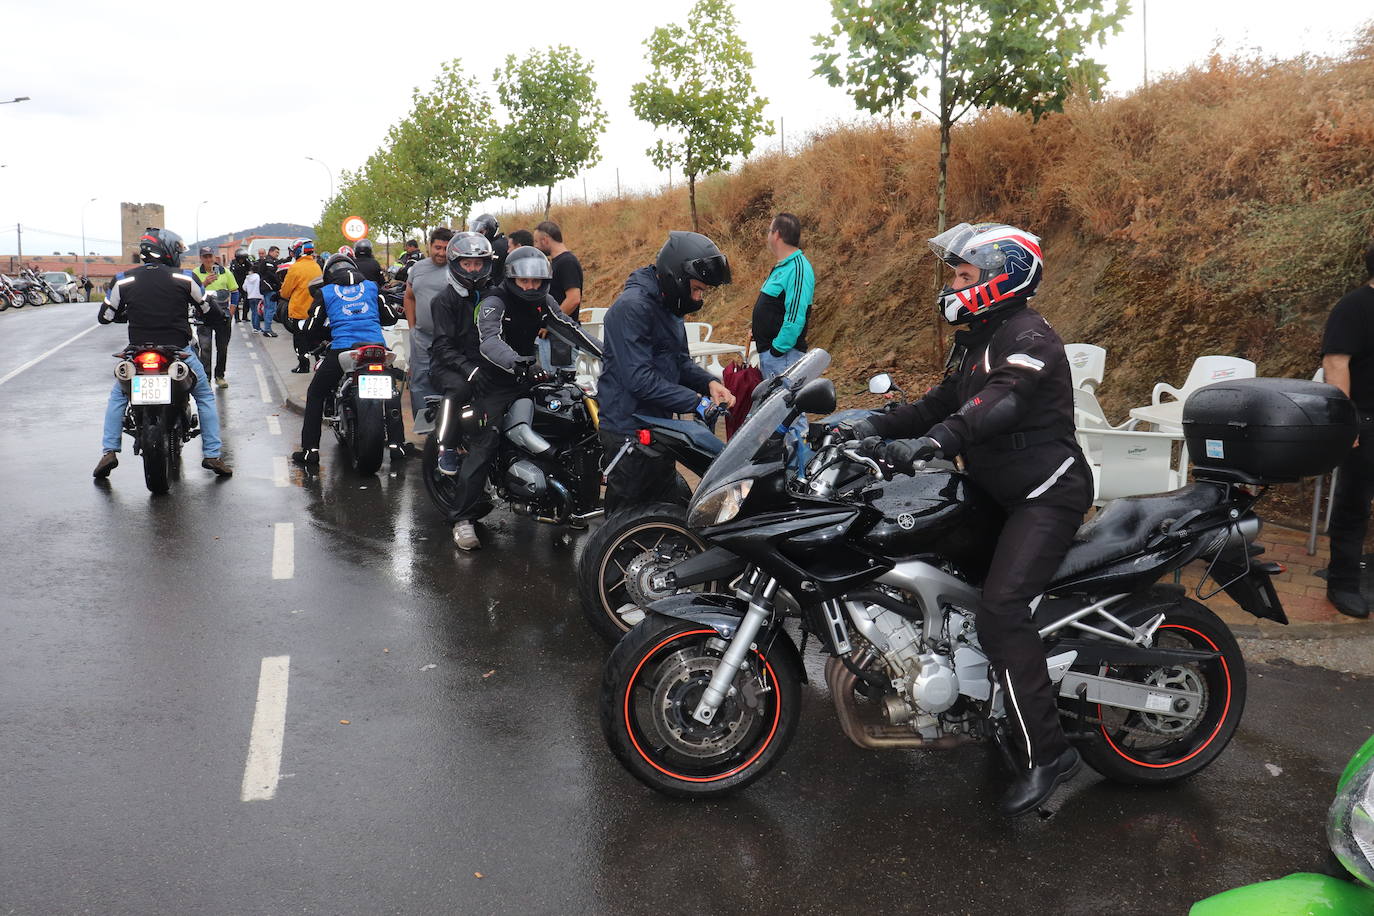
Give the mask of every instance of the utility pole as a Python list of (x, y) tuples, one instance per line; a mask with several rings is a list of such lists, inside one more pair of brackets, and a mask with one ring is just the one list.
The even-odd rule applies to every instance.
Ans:
[(1143, 65), (1143, 86), (1149, 86), (1148, 73), (1148, 0), (1142, 0), (1142, 43)]
[(18, 243), (18, 257), (21, 270), (23, 266), (22, 237), (22, 225), (17, 223), (16, 227)]
[(617, 198), (618, 200), (621, 196), (620, 173), (617, 167), (615, 171), (616, 177)]
[(781, 153), (784, 157), (786, 154), (785, 120), (784, 117), (779, 117), (780, 131)]
[(582, 180), (584, 192), (584, 204), (589, 202), (587, 191), (587, 186), (585, 173), (582, 177)]

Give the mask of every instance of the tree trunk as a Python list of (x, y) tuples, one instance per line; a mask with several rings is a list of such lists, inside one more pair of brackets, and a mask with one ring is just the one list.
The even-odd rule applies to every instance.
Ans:
[[(937, 185), (937, 235), (943, 233), (947, 227), (947, 175), (950, 140), (950, 124), (947, 117), (942, 115), (940, 127), (940, 146)], [(945, 357), (946, 344), (945, 339), (945, 322), (942, 315), (936, 315), (934, 342), (935, 349), (934, 356), (937, 365), (941, 365)], [(942, 278), (942, 262), (937, 260), (934, 286), (936, 294), (943, 287)]]
[(689, 186), (689, 200), (693, 231), (699, 233), (699, 224), (697, 207), (695, 195), (695, 173), (687, 175)]
[(548, 222), (551, 206), (551, 199), (553, 187), (552, 184), (546, 187), (546, 199), (544, 211), (544, 220)]

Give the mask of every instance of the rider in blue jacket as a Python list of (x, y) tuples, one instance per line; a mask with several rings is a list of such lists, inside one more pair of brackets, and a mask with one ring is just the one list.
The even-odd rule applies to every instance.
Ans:
[[(395, 323), (399, 316), (379, 295), (376, 282), (364, 278), (353, 258), (346, 254), (335, 254), (327, 261), (322, 275), (310, 284), (312, 303), (307, 319), (302, 323), (302, 331), (328, 337), (331, 350), (315, 372), (308, 389), (301, 438), (301, 448), (292, 454), (292, 461), (300, 465), (318, 465), (323, 406), (328, 395), (337, 388), (343, 373), (337, 354), (366, 344), (385, 345), (381, 328)], [(386, 419), (391, 461), (405, 459), (403, 426), (399, 410), (394, 410)]]

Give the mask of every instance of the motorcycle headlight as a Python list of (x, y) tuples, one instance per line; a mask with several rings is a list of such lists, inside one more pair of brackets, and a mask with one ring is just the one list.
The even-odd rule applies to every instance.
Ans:
[(1368, 758), (1349, 778), (1345, 778), (1328, 812), (1327, 832), (1330, 847), (1347, 870), (1366, 886), (1374, 887), (1374, 758)]
[(746, 479), (717, 489), (696, 501), (689, 515), (688, 522), (689, 527), (700, 528), (723, 524), (732, 520), (737, 516), (752, 487), (753, 479)]

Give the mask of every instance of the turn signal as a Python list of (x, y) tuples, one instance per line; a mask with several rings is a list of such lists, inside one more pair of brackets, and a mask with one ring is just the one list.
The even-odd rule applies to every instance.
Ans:
[(640, 429), (638, 432), (638, 443), (643, 446), (648, 446), (652, 444), (652, 438), (651, 431), (647, 429)]

